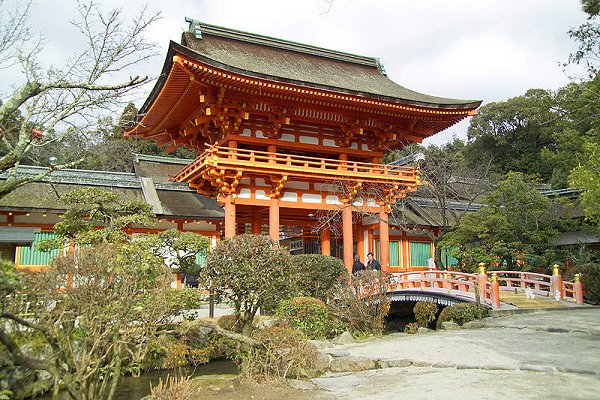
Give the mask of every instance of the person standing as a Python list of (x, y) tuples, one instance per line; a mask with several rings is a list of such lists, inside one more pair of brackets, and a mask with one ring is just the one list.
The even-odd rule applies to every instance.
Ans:
[(381, 271), (381, 266), (379, 262), (375, 259), (373, 253), (369, 252), (367, 256), (368, 257), (368, 261), (367, 266), (366, 265), (367, 270), (376, 270)]
[(359, 255), (355, 255), (354, 257), (354, 261), (352, 269), (352, 274), (356, 274), (358, 272), (365, 270), (365, 265), (360, 261), (360, 257)]

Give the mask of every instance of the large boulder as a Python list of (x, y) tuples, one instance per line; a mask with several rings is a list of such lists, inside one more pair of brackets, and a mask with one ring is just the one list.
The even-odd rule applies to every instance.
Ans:
[(456, 330), (460, 329), (460, 327), (457, 323), (449, 321), (444, 321), (441, 326), (442, 330)]
[(376, 360), (371, 359), (367, 358), (350, 356), (350, 357), (333, 358), (330, 364), (330, 368), (331, 372), (356, 372), (374, 369), (377, 369), (378, 367)]
[(477, 329), (484, 328), (484, 322), (480, 320), (473, 320), (475, 321), (471, 321), (464, 323), (461, 327), (461, 328), (466, 329)]
[(355, 341), (351, 333), (347, 331), (346, 331), (332, 340), (333, 344), (340, 345), (350, 344), (355, 342)]

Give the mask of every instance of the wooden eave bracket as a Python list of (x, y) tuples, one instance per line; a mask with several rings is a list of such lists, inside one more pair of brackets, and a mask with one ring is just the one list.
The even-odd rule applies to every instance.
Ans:
[(283, 175), (278, 177), (276, 176), (271, 176), (271, 191), (269, 195), (270, 198), (279, 198), (281, 195), (281, 191), (282, 191), (285, 184), (288, 180), (288, 175)]

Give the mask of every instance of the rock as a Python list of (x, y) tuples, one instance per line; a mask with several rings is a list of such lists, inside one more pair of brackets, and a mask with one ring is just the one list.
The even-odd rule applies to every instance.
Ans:
[(280, 324), (280, 320), (278, 319), (262, 319), (264, 320), (260, 320), (257, 324), (257, 327), (260, 329), (264, 329), (274, 327), (279, 325)]
[(466, 329), (480, 329), (485, 327), (485, 325), (483, 321), (479, 320), (473, 320), (475, 321), (471, 321), (464, 323), (461, 327), (461, 328)]
[(306, 381), (294, 379), (289, 379), (288, 382), (289, 386), (295, 389), (306, 390), (314, 390), (318, 387), (315, 384), (310, 381)]
[(373, 369), (377, 369), (377, 364), (375, 360), (367, 358), (359, 357), (351, 357), (332, 358), (330, 366), (330, 370), (333, 372), (355, 372), (369, 370)]
[(342, 350), (330, 349), (326, 349), (322, 350), (322, 353), (327, 354), (333, 357), (339, 358), (340, 357), (345, 357), (350, 356), (350, 352)]
[(444, 321), (446, 322), (443, 322), (441, 327), (443, 331), (444, 330), (456, 330), (460, 329), (459, 325), (453, 322), (448, 321)]
[(431, 330), (425, 327), (419, 327), (417, 330), (417, 334), (420, 334), (429, 333)]
[(330, 341), (326, 340), (308, 340), (308, 342), (315, 346), (316, 349), (320, 350), (332, 347), (332, 343)]
[(486, 365), (482, 366), (482, 369), (485, 370), (512, 370), (517, 369), (507, 365), (492, 364), (490, 365)]
[(318, 353), (317, 356), (314, 368), (317, 373), (318, 374), (323, 373), (329, 370), (330, 366), (330, 364), (333, 358), (331, 355), (320, 353)]
[(470, 364), (459, 364), (455, 367), (459, 370), (465, 370), (478, 369), (482, 369), (482, 366), (478, 365)]
[(542, 372), (554, 372), (555, 368), (553, 366), (543, 365), (521, 365), (520, 367), (519, 365), (519, 370), (525, 371)]
[(338, 345), (350, 344), (355, 342), (355, 341), (352, 335), (347, 331), (346, 331), (337, 337), (333, 339), (332, 343)]
[(456, 367), (456, 363), (449, 361), (440, 361), (442, 362), (437, 362), (432, 364), (432, 367), (435, 368), (452, 368)]
[(414, 367), (431, 367), (432, 364), (430, 362), (422, 361), (412, 361), (411, 364)]
[(386, 368), (405, 367), (409, 366), (412, 364), (411, 360), (405, 359), (381, 359), (377, 361), (379, 368)]

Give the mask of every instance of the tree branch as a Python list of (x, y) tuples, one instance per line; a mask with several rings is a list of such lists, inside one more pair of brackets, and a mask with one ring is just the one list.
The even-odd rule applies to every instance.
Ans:
[(51, 365), (41, 360), (28, 356), (23, 353), (20, 348), (15, 342), (11, 336), (0, 326), (0, 342), (4, 344), (7, 349), (12, 355), (15, 363), (30, 369), (37, 370), (45, 370), (52, 373), (54, 371)]
[(51, 174), (53, 171), (72, 167), (82, 162), (83, 158), (66, 164), (64, 164), (55, 166), (54, 168), (50, 168), (36, 175), (25, 176), (21, 178), (7, 179), (4, 183), (0, 184), (0, 198), (4, 197), (9, 193), (22, 186), (28, 183), (39, 181), (45, 177)]

